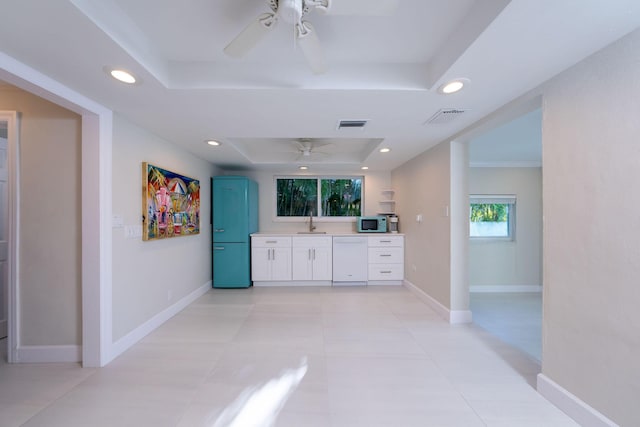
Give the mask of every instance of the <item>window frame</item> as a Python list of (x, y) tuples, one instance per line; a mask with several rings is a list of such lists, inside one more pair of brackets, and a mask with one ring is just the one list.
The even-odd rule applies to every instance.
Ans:
[[(273, 203), (272, 216), (274, 222), (303, 222), (307, 220), (309, 216), (278, 216), (278, 196), (277, 192), (278, 188), (278, 179), (313, 179), (317, 180), (317, 199), (316, 212), (320, 212), (322, 201), (322, 180), (350, 179), (348, 180), (360, 179), (361, 183), (360, 192), (361, 190), (360, 213), (361, 217), (364, 211), (365, 195), (365, 175), (273, 175), (273, 192), (272, 199)], [(323, 216), (313, 215), (314, 222), (355, 222), (358, 216)]]
[[(517, 199), (516, 195), (510, 194), (471, 194), (469, 197), (469, 237), (471, 241), (516, 241), (516, 211)], [(508, 216), (507, 220), (508, 224), (508, 236), (471, 236), (471, 219), (472, 205), (475, 204), (501, 204), (508, 205)]]

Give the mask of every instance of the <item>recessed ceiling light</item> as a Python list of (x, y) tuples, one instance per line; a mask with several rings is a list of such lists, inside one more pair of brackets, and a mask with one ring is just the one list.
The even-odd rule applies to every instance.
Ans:
[(299, 169), (302, 170), (306, 170), (309, 168), (306, 166), (300, 166)]
[(443, 94), (450, 94), (455, 93), (459, 91), (466, 85), (471, 81), (465, 78), (457, 78), (445, 83), (441, 85), (438, 91)]
[(124, 82), (122, 83), (132, 84), (136, 83), (137, 79), (130, 73), (124, 70), (120, 69), (113, 69), (108, 73), (114, 78), (119, 81)]
[(208, 140), (205, 142), (209, 145), (214, 146), (219, 146), (222, 144), (218, 141), (214, 140)]
[(381, 153), (387, 153), (391, 151), (391, 149), (389, 148), (382, 148), (378, 151)]
[(362, 166), (361, 169), (363, 170), (367, 170), (370, 168), (367, 166)]

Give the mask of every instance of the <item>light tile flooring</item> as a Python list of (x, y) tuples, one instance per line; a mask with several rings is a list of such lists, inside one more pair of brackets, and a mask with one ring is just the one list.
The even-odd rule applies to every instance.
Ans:
[(473, 314), (474, 323), (509, 344), (521, 350), (535, 358), (536, 360), (541, 361), (542, 342), (542, 292), (530, 293), (520, 292), (522, 293), (470, 293), (470, 308)]
[[(0, 426), (198, 426), (253, 425), (234, 417), (253, 415), (268, 421), (270, 408), (281, 409), (275, 421), (275, 426), (537, 426), (577, 426), (533, 389), (539, 366), (532, 358), (473, 325), (449, 325), (403, 287), (281, 288), (237, 290), (212, 290), (103, 369), (83, 369), (70, 364), (36, 365), (0, 365)], [(271, 400), (255, 403), (261, 396)], [(242, 412), (240, 402), (250, 411)], [(277, 395), (287, 400), (278, 403)]]

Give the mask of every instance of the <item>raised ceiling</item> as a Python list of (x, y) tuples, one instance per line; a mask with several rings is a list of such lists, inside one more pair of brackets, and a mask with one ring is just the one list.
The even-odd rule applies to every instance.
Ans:
[[(236, 59), (225, 56), (222, 49), (255, 17), (270, 9), (265, 0), (193, 0), (185, 3), (167, 0), (24, 0), (3, 4), (4, 21), (0, 29), (0, 50), (113, 110), (119, 115), (209, 161), (227, 168), (292, 170), (305, 161), (289, 150), (301, 138), (332, 143), (321, 148), (331, 152), (314, 162), (330, 169), (349, 171), (368, 165), (371, 170), (391, 170), (432, 146), (456, 134), (580, 60), (640, 26), (640, 2), (634, 0), (395, 0), (398, 6), (382, 16), (367, 15), (366, 0), (333, 0), (343, 6), (360, 3), (363, 14), (345, 16), (310, 13), (307, 19), (316, 27), (329, 69), (324, 75), (312, 74), (294, 41), (292, 27), (283, 22), (244, 58)], [(141, 83), (130, 87), (112, 80), (103, 70), (111, 65), (126, 68), (141, 78)], [(442, 96), (436, 89), (444, 82), (455, 77), (467, 77), (472, 83), (460, 93)], [(425, 124), (428, 118), (442, 108), (466, 109), (465, 113), (445, 124)], [(339, 120), (368, 120), (364, 129), (337, 129)], [(223, 143), (214, 149), (203, 142), (212, 137)], [(377, 150), (384, 145), (393, 150), (383, 155)], [(14, 76), (0, 74), (1, 78), (16, 82)]]

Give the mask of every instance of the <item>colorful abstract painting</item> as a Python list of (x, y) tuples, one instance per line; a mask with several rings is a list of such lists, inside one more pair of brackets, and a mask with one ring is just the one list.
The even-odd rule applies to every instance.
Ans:
[(142, 167), (143, 183), (143, 240), (151, 240), (198, 234), (200, 230), (200, 186), (199, 181), (153, 165), (143, 161)]

